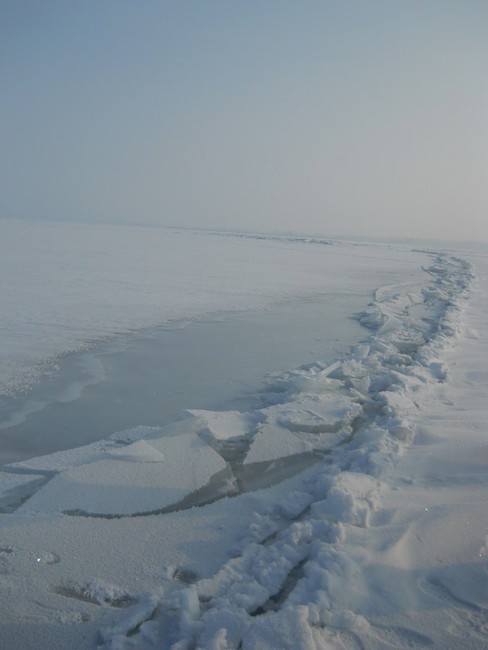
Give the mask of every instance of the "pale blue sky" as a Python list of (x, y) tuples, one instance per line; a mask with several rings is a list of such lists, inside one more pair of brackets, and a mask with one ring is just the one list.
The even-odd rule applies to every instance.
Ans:
[(51, 218), (69, 220), (147, 223), (229, 229), (315, 232), (326, 236), (355, 235), (488, 239), (488, 2), (484, 0), (224, 0), (0, 0), (0, 65), (2, 96), (0, 104), (0, 217)]

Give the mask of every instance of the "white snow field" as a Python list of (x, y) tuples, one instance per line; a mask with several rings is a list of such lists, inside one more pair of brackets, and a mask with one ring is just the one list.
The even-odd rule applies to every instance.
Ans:
[[(293, 649), (376, 650), (400, 648), (478, 649), (488, 647), (488, 458), (486, 389), (488, 376), (488, 255), (409, 250), (373, 245), (338, 245), (334, 262), (351, 280), (362, 263), (365, 277), (379, 279), (369, 305), (357, 316), (370, 330), (337, 360), (316, 361), (269, 376), (260, 406), (249, 412), (190, 409), (182, 420), (163, 427), (139, 426), (85, 446), (3, 466), (0, 478), (0, 646), (6, 650), (32, 648), (222, 650)], [(301, 246), (306, 251), (320, 245), (237, 239), (249, 246)]]

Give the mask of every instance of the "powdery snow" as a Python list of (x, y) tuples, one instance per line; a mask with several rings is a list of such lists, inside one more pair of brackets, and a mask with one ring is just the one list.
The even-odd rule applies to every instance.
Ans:
[[(488, 258), (472, 256), (476, 282), (467, 261), (445, 254), (425, 254), (425, 287), (405, 283), (376, 290), (374, 302), (359, 316), (372, 330), (371, 336), (330, 367), (319, 362), (271, 377), (263, 406), (252, 413), (192, 412), (193, 417), (160, 431), (122, 435), (50, 461), (46, 458), (5, 468), (6, 473), (38, 473), (45, 482), (16, 512), (2, 514), (0, 605), (10, 616), (0, 630), (4, 647), (187, 649), (300, 649), (375, 650), (418, 647), (479, 649), (487, 646), (488, 582), (488, 531), (486, 410), (486, 385), (488, 381)], [(151, 514), (152, 506), (178, 485), (190, 500), (176, 512)], [(156, 473), (172, 461), (171, 482), (161, 478), (161, 494), (155, 497)], [(104, 517), (79, 516), (96, 513), (101, 506)]]

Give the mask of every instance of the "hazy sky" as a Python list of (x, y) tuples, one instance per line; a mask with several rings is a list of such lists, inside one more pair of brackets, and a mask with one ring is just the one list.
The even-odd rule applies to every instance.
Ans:
[(350, 235), (433, 237), (488, 240), (488, 0), (0, 0), (0, 216), (93, 221), (148, 223), (230, 229), (316, 232), (327, 236)]

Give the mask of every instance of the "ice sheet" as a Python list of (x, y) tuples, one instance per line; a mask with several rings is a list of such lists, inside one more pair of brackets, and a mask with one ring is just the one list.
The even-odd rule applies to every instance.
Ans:
[[(87, 464), (77, 454), (52, 462), (53, 478), (14, 513), (1, 515), (4, 578), (0, 584), (0, 602), (16, 625), (0, 627), (0, 638), (22, 646), (48, 639), (52, 648), (72, 647), (137, 648), (335, 648), (446, 647), (481, 648), (486, 640), (487, 589), (486, 422), (488, 263), (485, 258), (472, 258), (480, 280), (476, 291), (469, 264), (453, 255), (425, 254), (424, 286), (384, 284), (360, 318), (368, 322), (372, 334), (334, 364), (313, 363), (271, 377), (260, 408), (251, 413), (196, 413), (162, 432), (104, 442), (105, 448), (87, 449)], [(236, 478), (229, 475), (227, 490), (209, 488), (199, 508), (183, 506), (179, 512), (160, 514), (123, 509), (112, 490), (109, 509), (121, 508), (117, 520), (59, 513), (62, 490), (48, 491), (65, 477), (66, 500), (83, 503), (86, 478), (96, 502), (105, 489), (96, 490), (95, 478), (107, 477), (107, 462), (125, 468), (117, 475), (122, 497), (139, 470), (165, 465), (174, 442), (186, 436), (185, 451), (192, 440), (203, 444), (213, 470), (226, 466), (226, 457)], [(279, 455), (279, 439), (313, 450), (314, 463), (273, 486), (245, 493), (239, 479), (244, 459), (265, 452), (265, 430), (269, 431), (270, 462), (244, 463), (269, 475), (284, 457)], [(174, 480), (188, 482), (188, 452), (181, 450)], [(24, 466), (24, 471), (48, 471), (49, 461), (40, 459)], [(32, 504), (44, 494), (47, 509), (35, 515)], [(388, 277), (388, 261), (382, 260), (384, 278)], [(21, 625), (29, 616), (38, 627)]]
[[(337, 291), (355, 293), (361, 285), (370, 290), (379, 283), (372, 277), (362, 278), (363, 258), (369, 259), (369, 274), (381, 273), (383, 267), (370, 247), (359, 247), (306, 238), (257, 238), (153, 228), (0, 219), (0, 295), (2, 336), (0, 340), (0, 394), (11, 394), (27, 388), (42, 371), (55, 370), (57, 355), (88, 346), (95, 340), (168, 322), (226, 311), (231, 312), (246, 309), (262, 309), (274, 303), (296, 297), (323, 295)], [(417, 257), (408, 251), (396, 250), (394, 254), (385, 245), (381, 255), (390, 262), (395, 274), (415, 272)]]

